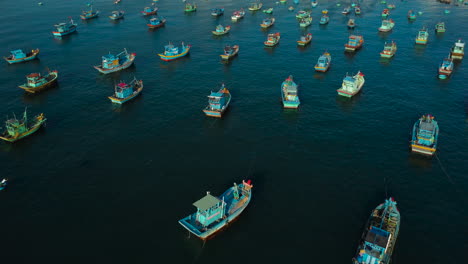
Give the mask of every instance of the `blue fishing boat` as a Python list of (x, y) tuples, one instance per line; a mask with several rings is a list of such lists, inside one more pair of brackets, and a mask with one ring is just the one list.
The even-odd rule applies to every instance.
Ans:
[(253, 186), (249, 179), (247, 182), (243, 181), (240, 185), (235, 184), (227, 190), (220, 196), (216, 197), (207, 192), (206, 196), (199, 200), (193, 204), (197, 209), (198, 211), (180, 220), (179, 223), (192, 234), (203, 240), (207, 239), (229, 225), (232, 222), (242, 213), (249, 203), (252, 195), (251, 190)]
[(418, 34), (415, 40), (416, 44), (426, 45), (428, 40), (429, 34), (426, 28), (424, 26), (418, 33)]
[(437, 121), (435, 121), (433, 116), (429, 114), (423, 116), (417, 121), (416, 121), (413, 127), (412, 135), (411, 148), (413, 152), (415, 152), (427, 155), (432, 155), (436, 152), (439, 129)]
[(23, 62), (29, 61), (37, 58), (37, 54), (38, 55), (40, 51), (39, 49), (31, 50), (30, 52), (26, 53), (25, 53), (20, 49), (16, 50), (10, 51), (11, 55), (3, 58), (10, 64), (18, 63)]
[(114, 55), (110, 53), (108, 55), (102, 56), (102, 61), (101, 65), (94, 66), (94, 68), (98, 70), (100, 72), (106, 74), (111, 73), (125, 69), (131, 66), (133, 63), (136, 56), (136, 53), (128, 53), (126, 49), (124, 49), (124, 51), (116, 55)]
[(294, 0), (293, 2), (297, 5), (298, 3), (299, 5), (299, 0)]
[(353, 264), (389, 264), (390, 262), (392, 253), (395, 247), (395, 244), (398, 236), (400, 224), (400, 213), (396, 205), (396, 201), (392, 198), (384, 200), (386, 201), (379, 205), (373, 210), (367, 223), (355, 256), (352, 260)]
[(220, 16), (224, 14), (224, 8), (213, 8), (211, 11), (211, 15), (216, 17)]
[(70, 21), (67, 23), (60, 23), (55, 25), (56, 29), (56, 30), (52, 32), (54, 36), (64, 36), (72, 33), (76, 31), (77, 25), (73, 20), (73, 19), (70, 18)]
[(318, 4), (317, 0), (313, 0), (311, 1), (311, 5), (314, 9)]
[(91, 4), (90, 6), (90, 10), (85, 11), (84, 10), (80, 16), (81, 19), (83, 20), (87, 20), (98, 17), (99, 13), (99, 11), (93, 11), (93, 8)]
[(408, 14), (407, 15), (408, 19), (411, 20), (415, 20), (416, 18), (416, 12), (412, 11), (414, 10), (409, 10)]
[(123, 11), (112, 11), (111, 15), (108, 17), (113, 20), (118, 20), (124, 17), (124, 13), (126, 12)]
[(230, 31), (231, 27), (232, 26), (226, 26), (218, 25), (215, 30), (216, 31), (212, 31), (213, 34), (218, 36), (226, 34)]
[(228, 61), (229, 60), (238, 54), (239, 50), (239, 46), (237, 45), (232, 46), (228, 45), (226, 45), (224, 49), (224, 54), (222, 54), (220, 55), (222, 60)]
[(5, 189), (7, 185), (7, 179), (4, 178), (0, 183), (0, 191)]
[(157, 13), (158, 9), (154, 4), (153, 2), (152, 5), (144, 8), (141, 12), (143, 16), (154, 15)]
[(229, 91), (225, 86), (223, 83), (221, 87), (218, 92), (213, 92), (208, 96), (209, 100), (208, 99), (209, 104), (203, 111), (207, 116), (221, 118), (223, 114), (227, 109), (231, 100), (231, 95)]
[(114, 94), (108, 97), (112, 102), (113, 103), (122, 104), (134, 98), (140, 94), (143, 89), (143, 81), (141, 80), (137, 80), (136, 77), (130, 83), (126, 83), (122, 81), (115, 85), (114, 90), (115, 90)]
[(323, 15), (320, 20), (319, 23), (319, 24), (324, 25), (329, 23), (329, 17), (327, 15)]
[(57, 82), (58, 76), (58, 71), (54, 70), (53, 72), (49, 70), (47, 74), (43, 75), (39, 73), (32, 73), (26, 76), (27, 81), (28, 82), (22, 85), (19, 85), (19, 87), (27, 92), (31, 93), (35, 93), (46, 89), (52, 86)]
[(439, 79), (445, 79), (451, 75), (454, 67), (453, 59), (450, 57), (450, 53), (449, 55), (446, 59), (445, 57), (439, 68), (438, 75)]
[(281, 87), (281, 91), (283, 107), (286, 108), (298, 108), (300, 101), (298, 95), (298, 88), (297, 84), (293, 81), (293, 78), (291, 74), (282, 84)]
[(331, 56), (329, 52), (325, 51), (319, 58), (314, 68), (315, 68), (315, 71), (321, 72), (325, 72), (329, 69), (331, 62)]
[(153, 29), (156, 28), (163, 27), (165, 25), (166, 21), (166, 19), (165, 18), (153, 17), (153, 19), (152, 17), (147, 25), (148, 27)]
[(185, 45), (182, 41), (181, 48), (180, 50), (177, 46), (176, 48), (172, 43), (170, 43), (164, 47), (166, 51), (157, 55), (160, 56), (161, 60), (167, 61), (171, 61), (182, 57), (187, 55), (191, 49), (191, 45)]

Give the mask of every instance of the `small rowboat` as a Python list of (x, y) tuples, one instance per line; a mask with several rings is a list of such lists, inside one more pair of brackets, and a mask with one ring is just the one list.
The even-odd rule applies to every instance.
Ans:
[(309, 33), (308, 34), (301, 36), (300, 40), (297, 41), (297, 44), (300, 46), (304, 46), (308, 45), (311, 41), (312, 37), (312, 35), (313, 34)]

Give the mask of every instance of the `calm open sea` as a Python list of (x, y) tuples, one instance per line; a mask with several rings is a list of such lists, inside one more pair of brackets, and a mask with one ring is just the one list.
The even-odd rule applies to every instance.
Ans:
[[(184, 14), (181, 0), (160, 0), (157, 5), (168, 22), (165, 28), (149, 31), (140, 12), (150, 0), (124, 0), (117, 6), (110, 0), (94, 0), (94, 9), (102, 11), (99, 18), (83, 23), (78, 16), (86, 8), (86, 1), (43, 0), (42, 7), (35, 1), (0, 1), (0, 53), (6, 56), (10, 50), (40, 48), (40, 60), (14, 65), (0, 64), (0, 115), (2, 121), (14, 112), (19, 116), (26, 106), (31, 116), (43, 112), (48, 118), (47, 126), (36, 134), (15, 144), (0, 144), (0, 178), (9, 177), (10, 186), (0, 193), (1, 238), (0, 243), (2, 263), (30, 263), (47, 261), (51, 263), (291, 263), (350, 263), (371, 210), (389, 196), (396, 197), (402, 217), (401, 226), (392, 263), (464, 263), (468, 247), (468, 106), (466, 58), (455, 66), (453, 76), (443, 81), (437, 79), (437, 68), (458, 37), (468, 41), (468, 6), (442, 5), (433, 0), (394, 1), (396, 9), (390, 11), (396, 25), (392, 33), (380, 34), (381, 12), (385, 6), (374, 0), (361, 1), (362, 15), (356, 18), (356, 31), (365, 37), (364, 47), (354, 55), (344, 54), (344, 45), (350, 33), (341, 10), (350, 1), (319, 1), (319, 6), (313, 10), (313, 25), (306, 30), (300, 29), (294, 13), (286, 10), (293, 2), (283, 5), (266, 0), (263, 7), (274, 7), (275, 26), (265, 31), (259, 28), (265, 13), (248, 11), (244, 19), (237, 23), (229, 21), (231, 13), (241, 7), (248, 8), (249, 1), (197, 0), (198, 12)], [(177, 221), (195, 210), (192, 204), (208, 191), (216, 195), (245, 178), (253, 179), (254, 189), (252, 202), (237, 222), (204, 245), (186, 232)], [(426, 158), (409, 153), (409, 142), (412, 125), (424, 113), (432, 113), (440, 123), (438, 157)], [(58, 87), (37, 95), (27, 95), (16, 86), (25, 82), (25, 74), (45, 70), (47, 66), (60, 72)], [(129, 80), (134, 76), (145, 81), (143, 95), (121, 107), (114, 107), (107, 98), (113, 91), (114, 81)], [(104, 76), (93, 69), (108, 52), (117, 53), (125, 49), (138, 54), (134, 66), (119, 73)], [(224, 119), (206, 118), (202, 112), (211, 90), (216, 90), (223, 81), (234, 97)], [(351, 99), (338, 98), (336, 91), (346, 73), (356, 73), (359, 69), (367, 76), (361, 95)], [(291, 74), (300, 86), (300, 110), (283, 110), (280, 101), (280, 83)], [(189, 57), (167, 63), (156, 56), (170, 40), (178, 46), (182, 40), (193, 46)], [(60, 40), (52, 36), (53, 25), (66, 20), (70, 15), (79, 23), (78, 32)], [(333, 56), (332, 68), (325, 74), (314, 73), (313, 66), (325, 49)], [(226, 44), (239, 44), (239, 56), (228, 64), (221, 63), (219, 55)], [(398, 43), (398, 52), (391, 61), (382, 61), (379, 56), (385, 42), (393, 40)], [(428, 26), (430, 35), (427, 47), (415, 46), (414, 39), (421, 26)], [(281, 32), (281, 42), (274, 50), (263, 47), (268, 32)], [(305, 48), (297, 48), (296, 41), (303, 32), (313, 32), (312, 44)], [(232, 26), (231, 34), (215, 38), (211, 33), (218, 23)], [(115, 23), (106, 17), (116, 8), (126, 11), (125, 19)], [(328, 8), (331, 21), (327, 26), (319, 26), (320, 10)], [(446, 22), (447, 32), (436, 36), (433, 26), (440, 21)], [(405, 18), (409, 9), (423, 12), (412, 24)], [(227, 13), (219, 18), (210, 17), (212, 7), (224, 7)], [(295, 11), (310, 6), (310, 1), (301, 0)]]

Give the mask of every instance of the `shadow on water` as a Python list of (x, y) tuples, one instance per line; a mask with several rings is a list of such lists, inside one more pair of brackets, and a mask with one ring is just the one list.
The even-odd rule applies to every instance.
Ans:
[(159, 67), (162, 69), (169, 70), (169, 72), (173, 72), (182, 64), (188, 63), (190, 60), (190, 53), (185, 56), (174, 60), (172, 61), (166, 61), (160, 60)]
[[(138, 105), (143, 99), (144, 93), (144, 89), (138, 96), (129, 101), (128, 101), (123, 104), (121, 104), (111, 103), (110, 99), (106, 98), (111, 105), (111, 109), (113, 112), (120, 113), (126, 112), (134, 109), (139, 106)], [(109, 94), (110, 97), (111, 93), (111, 91)]]
[(346, 51), (344, 52), (345, 58), (349, 61), (353, 61), (353, 60), (356, 55), (358, 51), (350, 52)]
[(336, 96), (336, 100), (338, 107), (339, 105), (341, 109), (346, 112), (351, 112), (351, 111), (360, 100), (361, 98), (362, 91), (350, 98), (338, 95)]
[(46, 102), (47, 98), (55, 93), (59, 92), (60, 84), (57, 82), (56, 84), (42, 91), (35, 93), (31, 93), (24, 91), (22, 99), (23, 99), (23, 102), (28, 104), (35, 105), (40, 105)]
[(266, 46), (264, 46), (264, 49), (267, 53), (271, 55), (274, 54), (275, 50), (275, 48), (279, 46), (280, 45), (279, 43), (277, 44), (276, 45), (272, 47)]
[(426, 45), (416, 44), (415, 43), (414, 51), (415, 49), (415, 54), (418, 56), (423, 56), (425, 52), (426, 48)]
[(65, 45), (71, 43), (71, 41), (79, 36), (78, 30), (68, 35), (62, 36), (53, 36), (53, 38), (54, 42), (60, 45)]
[[(427, 169), (432, 167), (433, 161), (432, 157), (428, 156), (420, 155), (421, 154), (412, 153), (410, 147), (408, 147), (409, 154), (408, 157), (408, 163), (412, 166), (418, 168), (422, 168)], [(407, 143), (410, 144), (410, 142)]]

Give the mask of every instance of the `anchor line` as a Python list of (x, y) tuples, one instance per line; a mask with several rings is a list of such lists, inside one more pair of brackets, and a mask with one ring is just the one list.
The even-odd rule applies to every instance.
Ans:
[(450, 182), (451, 184), (456, 185), (452, 178), (450, 177), (442, 163), (439, 158), (436, 152), (435, 154), (436, 158), (440, 167), (442, 171)]

